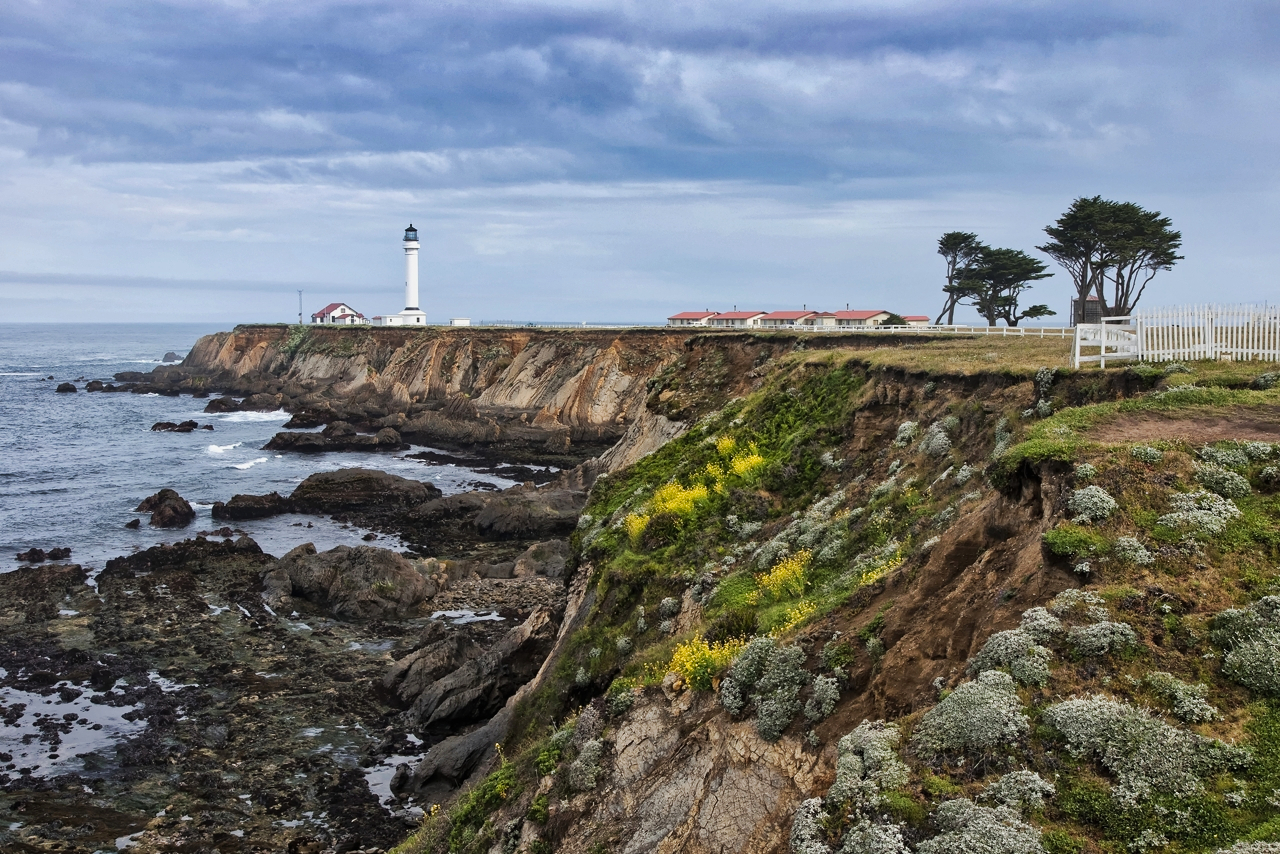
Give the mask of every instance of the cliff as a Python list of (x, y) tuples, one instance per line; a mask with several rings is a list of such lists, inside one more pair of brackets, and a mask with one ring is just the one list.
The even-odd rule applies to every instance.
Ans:
[(569, 607), (551, 655), (538, 674), (485, 729), (444, 742), (397, 785), (402, 793), (437, 792), (465, 768), (478, 769), (452, 806), (431, 819), (400, 851), (721, 852), (1093, 852), (1127, 850), (1219, 851), (1236, 839), (1272, 839), (1280, 808), (1267, 799), (1280, 773), (1277, 642), (1272, 626), (1280, 525), (1279, 427), (1267, 418), (1280, 403), (1269, 367), (1202, 365), (1076, 373), (1047, 360), (1014, 365), (993, 342), (959, 344), (942, 365), (922, 353), (848, 349), (775, 352), (750, 337), (689, 346), (651, 380), (650, 411), (683, 418), (689, 429), (640, 460), (597, 481), (576, 532)]

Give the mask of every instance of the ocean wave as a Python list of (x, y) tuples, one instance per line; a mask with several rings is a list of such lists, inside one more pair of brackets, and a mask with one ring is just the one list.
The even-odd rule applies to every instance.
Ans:
[(231, 423), (243, 422), (274, 421), (282, 419), (286, 420), (290, 417), (288, 412), (282, 409), (271, 412), (263, 412), (247, 411), (227, 413), (222, 415), (222, 420)]
[(17, 377), (24, 376), (38, 376), (43, 375), (39, 372), (0, 372), (0, 376), (13, 376)]
[(213, 506), (213, 504), (204, 504), (192, 501), (193, 502), (189, 502), (192, 508), (198, 510), (207, 509), (211, 509)]
[(212, 454), (221, 454), (227, 451), (235, 448), (241, 446), (244, 442), (235, 442), (237, 443), (226, 445), (219, 445), (213, 444), (208, 446), (207, 453)]
[(261, 457), (245, 463), (236, 464), (231, 467), (241, 470), (246, 470), (259, 463), (268, 462), (268, 457)]

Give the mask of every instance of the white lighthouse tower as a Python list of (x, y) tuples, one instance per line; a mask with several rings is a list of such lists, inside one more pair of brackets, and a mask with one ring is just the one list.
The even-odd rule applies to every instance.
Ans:
[(405, 255), (405, 309), (397, 314), (387, 316), (381, 320), (384, 325), (425, 325), (426, 317), (419, 305), (418, 252), (420, 247), (417, 231), (411, 223), (404, 233), (403, 244)]

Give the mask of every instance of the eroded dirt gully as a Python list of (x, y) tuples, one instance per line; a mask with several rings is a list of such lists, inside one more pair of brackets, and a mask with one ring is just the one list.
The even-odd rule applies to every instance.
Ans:
[[(118, 377), (121, 390), (227, 395), (210, 401), (211, 409), (288, 409), (296, 427), (342, 424), (332, 439), (394, 431), (397, 445), (410, 442), (567, 469), (545, 487), (443, 497), (379, 472), (318, 476), (287, 497), (242, 496), (223, 505), (228, 517), (298, 510), (358, 519), (403, 534), (418, 553), (403, 556), (371, 547), (316, 555), (302, 547), (277, 561), (246, 538), (199, 539), (113, 561), (93, 580), (77, 566), (43, 565), (0, 575), (0, 680), (10, 696), (0, 714), (31, 726), (0, 758), (0, 848), (17, 851), (345, 851), (381, 849), (402, 838), (417, 819), (413, 808), (444, 800), (492, 767), (494, 743), (505, 739), (520, 701), (543, 686), (595, 604), (591, 565), (578, 566), (565, 541), (597, 475), (623, 468), (681, 433), (690, 422), (761, 386), (786, 357), (807, 346), (819, 371), (827, 349), (872, 347), (868, 339), (630, 332), (312, 330), (295, 339), (286, 327), (246, 327), (202, 339), (180, 367)], [(833, 756), (806, 749), (795, 733), (772, 745), (690, 695), (649, 692), (619, 731), (607, 785), (556, 810), (549, 827), (566, 852), (608, 841), (629, 850), (781, 851), (796, 799), (830, 782)], [(969, 506), (924, 562), (910, 563), (810, 632), (854, 631), (887, 601), (896, 603), (883, 631), (889, 650), (881, 668), (851, 672), (854, 698), (823, 724), (828, 744), (863, 718), (895, 715), (932, 699), (933, 679), (951, 677), (983, 637), (1014, 622), (1019, 611), (1071, 582), (1065, 571), (1041, 567), (1038, 537), (1058, 500), (1049, 480), (1030, 473), (1019, 489)], [(874, 371), (849, 429), (848, 458), (887, 448), (900, 421), (935, 419), (956, 401), (979, 401), (993, 412), (1035, 402), (1032, 382), (1000, 374), (928, 377), (901, 371)], [(1117, 380), (1078, 394), (1124, 396), (1126, 380)], [(503, 818), (523, 816), (532, 789)], [(980, 457), (988, 438), (964, 436)], [(565, 703), (601, 703), (586, 691)]]

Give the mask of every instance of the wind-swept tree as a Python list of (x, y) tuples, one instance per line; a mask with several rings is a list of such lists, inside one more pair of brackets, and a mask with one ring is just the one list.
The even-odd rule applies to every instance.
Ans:
[(978, 240), (976, 234), (956, 231), (944, 234), (938, 241), (937, 253), (946, 261), (946, 284), (943, 289), (946, 294), (946, 302), (934, 324), (942, 324), (942, 318), (946, 315), (948, 325), (954, 323), (954, 315), (959, 299), (956, 286), (958, 280), (984, 247)]
[[(1057, 261), (1072, 277), (1077, 296), (1074, 323), (1082, 322), (1085, 302), (1091, 294), (1098, 298), (1104, 315), (1127, 315), (1134, 309), (1147, 284), (1159, 269), (1170, 269), (1182, 256), (1176, 254), (1181, 245), (1181, 233), (1170, 229), (1171, 221), (1157, 212), (1150, 212), (1133, 203), (1115, 202), (1096, 197), (1078, 198), (1055, 224), (1044, 229), (1052, 240), (1037, 248)], [(1106, 299), (1105, 286), (1109, 279), (1113, 284), (1112, 300)]]
[(992, 327), (1002, 318), (1008, 326), (1014, 327), (1023, 319), (1051, 316), (1055, 314), (1046, 304), (1036, 304), (1020, 312), (1019, 305), (1022, 294), (1033, 282), (1054, 275), (1046, 272), (1048, 266), (1018, 249), (994, 249), (984, 246), (973, 260), (963, 270), (954, 287), (958, 302), (965, 302), (975, 307)]
[[(1113, 265), (1103, 278), (1112, 281), (1112, 294), (1109, 306), (1111, 313), (1118, 316), (1131, 315), (1147, 285), (1158, 271), (1171, 269), (1176, 262), (1184, 258), (1176, 252), (1182, 244), (1181, 232), (1171, 229), (1171, 220), (1157, 212), (1148, 211), (1133, 203), (1123, 203), (1117, 208), (1114, 226), (1107, 241), (1113, 257)], [(1108, 305), (1100, 286), (1099, 298)]]

